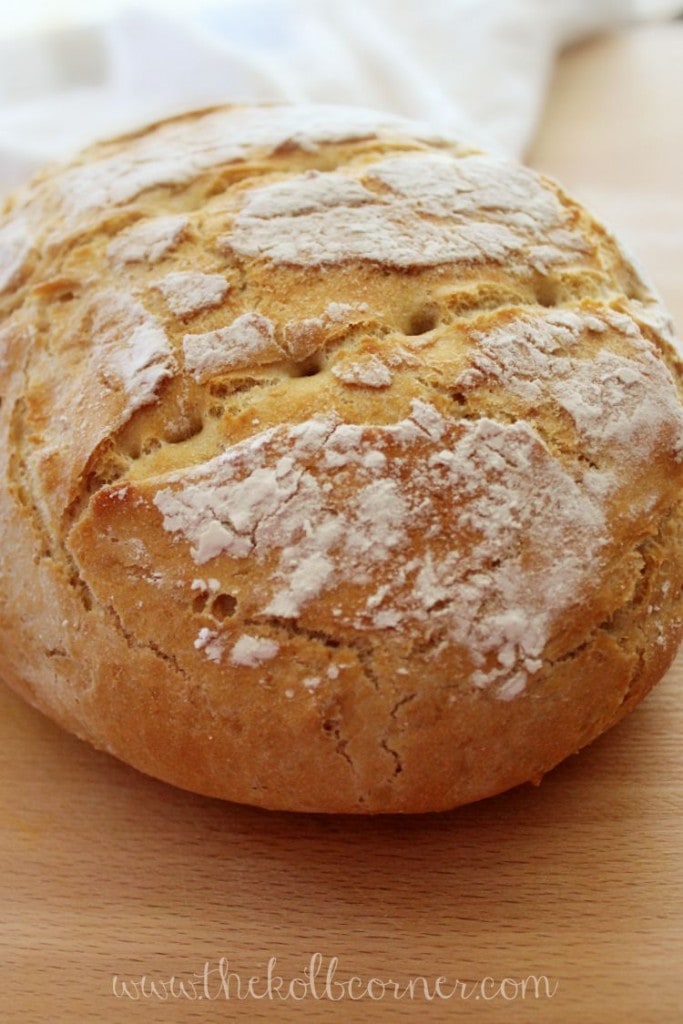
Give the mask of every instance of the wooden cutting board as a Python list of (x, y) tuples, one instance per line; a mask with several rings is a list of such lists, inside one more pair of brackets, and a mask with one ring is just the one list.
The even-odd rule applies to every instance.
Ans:
[[(551, 774), (538, 789), (528, 787), (446, 815), (366, 820), (266, 813), (193, 796), (142, 776), (63, 733), (0, 686), (0, 1020), (11, 1024), (232, 1021), (469, 1021), (558, 1024), (674, 1024), (683, 1020), (683, 656), (665, 680), (627, 722)], [(556, 176), (627, 231), (683, 325), (683, 142), (678, 104), (683, 91), (683, 27), (667, 26), (591, 43), (563, 58), (531, 162)], [(278, 979), (300, 978), (313, 957), (320, 971), (304, 999), (278, 999)], [(185, 996), (166, 994), (158, 983), (174, 976), (185, 980)], [(157, 996), (144, 996), (132, 985), (144, 975), (157, 981)], [(218, 974), (221, 957), (233, 973), (227, 999)], [(249, 977), (260, 976), (255, 995), (247, 994)], [(327, 972), (334, 1001), (323, 999)], [(414, 978), (414, 999), (405, 988)]]

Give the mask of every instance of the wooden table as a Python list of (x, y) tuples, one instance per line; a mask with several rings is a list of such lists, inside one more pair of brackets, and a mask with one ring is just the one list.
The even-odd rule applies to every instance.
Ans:
[[(529, 786), (471, 808), (440, 816), (362, 820), (267, 813), (193, 796), (151, 780), (72, 739), (0, 687), (0, 1018), (10, 1024), (231, 1021), (468, 1021), (558, 1024), (672, 1024), (683, 1020), (683, 713), (680, 696), (683, 658), (631, 719), (553, 773), (537, 791)], [(678, 104), (683, 93), (683, 25), (647, 29), (584, 46), (563, 58), (531, 161), (559, 178), (629, 234), (683, 325), (683, 144)], [(545, 975), (556, 993), (536, 1001), (509, 982), (499, 995), (491, 983), (467, 989), (471, 998), (432, 999), (384, 998), (290, 1000), (267, 999), (242, 998), (220, 999), (216, 976), (188, 993), (213, 998), (116, 998), (111, 979), (191, 977), (225, 958), (245, 987), (251, 974), (265, 977), (269, 958), (277, 958), (275, 973), (287, 979), (299, 975), (318, 953), (323, 976), (338, 957), (337, 981), (426, 977), (432, 988), (439, 975), (468, 982)]]

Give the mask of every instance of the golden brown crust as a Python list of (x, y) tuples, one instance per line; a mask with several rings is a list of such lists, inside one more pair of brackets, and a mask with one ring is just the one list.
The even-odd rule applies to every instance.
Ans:
[(668, 322), (652, 293), (609, 234), (555, 185), (527, 171), (398, 122), (357, 111), (268, 107), (200, 111), (92, 148), (68, 166), (47, 171), (8, 203), (0, 227), (0, 674), (32, 703), (87, 740), (155, 776), (204, 793), (276, 808), (367, 813), (439, 810), (480, 798), (541, 775), (623, 717), (664, 673), (680, 642), (683, 596), (681, 367)]

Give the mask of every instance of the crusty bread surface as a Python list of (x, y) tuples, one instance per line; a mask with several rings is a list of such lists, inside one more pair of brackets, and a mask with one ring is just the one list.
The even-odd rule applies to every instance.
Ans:
[(342, 108), (272, 106), (200, 110), (91, 147), (67, 165), (48, 169), (5, 203), (0, 230), (0, 677), (38, 708), (81, 737), (154, 776), (191, 790), (270, 808), (359, 813), (435, 811), (476, 800), (542, 775), (620, 720), (665, 673), (681, 640), (683, 569), (681, 366), (670, 323), (653, 292), (611, 234), (556, 185), (525, 168), (389, 116)]

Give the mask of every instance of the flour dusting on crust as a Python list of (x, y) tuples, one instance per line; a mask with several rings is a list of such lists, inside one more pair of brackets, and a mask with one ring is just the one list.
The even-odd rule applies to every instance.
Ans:
[(391, 385), (393, 378), (393, 374), (386, 364), (375, 355), (361, 360), (342, 363), (333, 366), (331, 371), (333, 375), (346, 384), (378, 388), (385, 388)]
[(32, 247), (32, 243), (27, 226), (23, 218), (19, 216), (10, 219), (0, 226), (0, 295), (14, 286), (24, 267)]
[(225, 649), (225, 644), (219, 633), (206, 627), (202, 627), (194, 643), (195, 649), (203, 652), (207, 659), (215, 663), (220, 663)]
[(454, 157), (436, 153), (409, 153), (371, 165), (362, 181), (348, 173), (313, 171), (249, 191), (231, 233), (223, 243), (238, 252), (279, 263), (312, 266), (360, 259), (395, 267), (426, 267), (452, 262), (502, 262), (523, 257), (524, 266), (546, 267), (570, 262), (589, 250), (586, 240), (570, 227), (568, 216), (553, 191), (534, 173), (505, 161), (486, 156)]
[(238, 444), (201, 467), (176, 476), (153, 497), (167, 531), (182, 535), (192, 546), (193, 559), (200, 565), (220, 556), (275, 561), (270, 589), (265, 584), (262, 615), (292, 619), (343, 584), (357, 594), (343, 609), (339, 621), (359, 630), (394, 630), (429, 623), (467, 653), (473, 686), (496, 684), (503, 699), (523, 690), (527, 676), (540, 668), (544, 648), (562, 614), (576, 602), (596, 570), (605, 540), (605, 515), (595, 489), (576, 480), (557, 462), (527, 423), (504, 425), (491, 420), (450, 421), (428, 404), (414, 400), (411, 416), (392, 425), (374, 427), (341, 423), (335, 416), (320, 416), (292, 427), (275, 427)]
[(284, 324), (282, 345), (292, 358), (302, 360), (323, 348), (331, 341), (339, 339), (348, 329), (369, 319), (372, 315), (367, 303), (355, 304), (332, 302), (317, 316), (289, 320)]
[(279, 346), (275, 338), (275, 330), (273, 322), (257, 312), (243, 314), (226, 327), (204, 333), (184, 335), (183, 348), (186, 369), (199, 381), (223, 372), (267, 362), (286, 357), (286, 353)]
[(170, 272), (160, 281), (153, 285), (164, 297), (171, 311), (178, 316), (185, 316), (219, 305), (225, 297), (230, 287), (225, 277), (219, 274), (209, 274), (193, 271)]
[[(580, 433), (586, 453), (596, 455), (607, 452), (620, 459), (646, 464), (648, 457), (661, 445), (671, 446), (679, 459), (683, 454), (683, 414), (673, 380), (665, 365), (631, 319), (612, 310), (580, 311), (561, 310), (540, 316), (536, 313), (514, 317), (503, 325), (473, 335), (472, 367), (455, 384), (465, 389), (496, 379), (531, 404), (550, 399), (570, 415)], [(600, 335), (609, 331), (618, 333), (629, 349), (629, 356), (605, 347), (589, 358), (577, 353), (579, 341), (591, 332)]]
[(230, 653), (230, 660), (233, 664), (249, 667), (256, 667), (274, 658), (278, 653), (280, 648), (278, 643), (270, 639), (243, 634), (236, 642)]
[(152, 217), (135, 224), (115, 237), (108, 247), (108, 253), (114, 265), (140, 262), (157, 263), (173, 250), (185, 234), (189, 222), (187, 217), (182, 215)]
[(149, 403), (154, 397), (161, 382), (170, 377), (178, 370), (166, 333), (158, 322), (141, 304), (124, 293), (109, 291), (98, 296), (93, 306), (93, 345), (91, 361), (98, 375), (113, 389), (122, 388), (128, 399), (128, 414)]
[(112, 143), (109, 151), (85, 164), (72, 167), (63, 174), (59, 182), (62, 209), (69, 222), (95, 210), (126, 203), (147, 189), (185, 184), (209, 168), (242, 160), (259, 151), (267, 155), (288, 144), (309, 151), (315, 151), (319, 145), (369, 137), (411, 134), (426, 141), (443, 141), (433, 129), (392, 115), (356, 108), (296, 105), (214, 109), (189, 119), (181, 118), (165, 122), (123, 145)]

